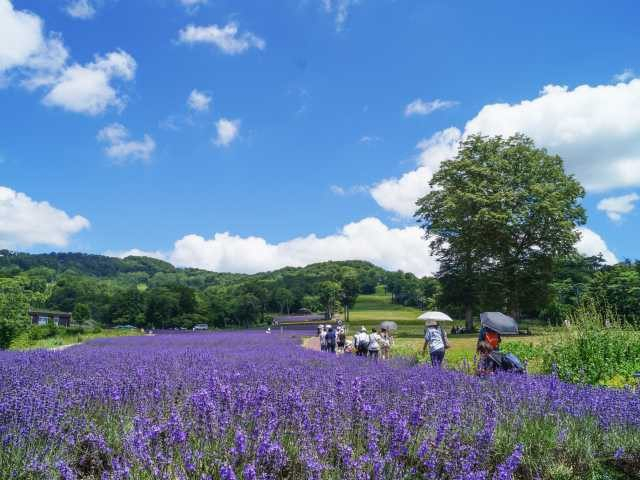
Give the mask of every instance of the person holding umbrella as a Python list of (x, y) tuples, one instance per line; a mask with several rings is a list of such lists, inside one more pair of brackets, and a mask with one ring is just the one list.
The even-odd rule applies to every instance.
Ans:
[(417, 318), (425, 321), (425, 342), (423, 348), (423, 356), (429, 350), (432, 366), (440, 367), (444, 358), (446, 349), (449, 348), (449, 343), (445, 332), (438, 324), (439, 321), (449, 322), (453, 321), (450, 316), (442, 312), (434, 311), (426, 311)]
[(518, 335), (518, 328), (517, 324), (513, 318), (500, 312), (484, 312), (480, 314), (481, 323), (481, 327), (479, 335), (478, 342), (485, 342), (491, 346), (494, 351), (499, 350), (502, 335)]
[(445, 356), (445, 351), (449, 346), (448, 338), (445, 332), (435, 320), (428, 321), (425, 336), (425, 342), (423, 348), (423, 355), (426, 354), (428, 348), (430, 356), (432, 367), (441, 367), (443, 361)]

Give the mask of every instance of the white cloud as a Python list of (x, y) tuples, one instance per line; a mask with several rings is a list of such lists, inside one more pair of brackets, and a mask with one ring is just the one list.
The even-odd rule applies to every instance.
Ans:
[(238, 137), (239, 133), (240, 124), (240, 120), (231, 120), (224, 118), (222, 118), (216, 122), (217, 137), (214, 140), (215, 145), (220, 146), (228, 146)]
[(566, 87), (549, 85), (544, 88), (538, 97), (515, 104), (504, 103), (487, 105), (465, 125), (463, 134), (453, 127), (434, 134), (429, 144), (423, 144), (417, 168), (398, 179), (393, 178), (382, 181), (371, 190), (373, 197), (383, 208), (407, 216), (413, 214), (416, 199), (428, 192), (428, 182), (442, 160), (455, 154), (458, 142), (454, 137), (444, 133), (458, 131), (459, 140), (473, 133), (508, 136), (520, 132), (527, 134), (539, 145), (562, 157), (568, 172), (576, 175), (588, 191), (595, 192), (640, 185), (640, 79), (634, 79), (627, 83), (593, 86), (583, 85), (571, 90)]
[(625, 69), (624, 71), (618, 74), (614, 75), (613, 79), (617, 82), (628, 82), (628, 81), (636, 78), (635, 72), (631, 69)]
[(331, 192), (335, 195), (340, 196), (352, 195), (366, 193), (369, 191), (369, 187), (362, 185), (354, 185), (350, 187), (346, 188), (338, 185), (331, 185), (329, 188)]
[(207, 111), (211, 102), (212, 98), (203, 92), (194, 89), (190, 94), (187, 101), (188, 106), (193, 110), (200, 111)]
[[(344, 226), (338, 234), (322, 237), (318, 237), (314, 234), (274, 244), (270, 243), (263, 238), (254, 236), (242, 237), (225, 232), (215, 234), (210, 240), (198, 235), (188, 235), (175, 242), (173, 250), (164, 254), (157, 252), (150, 252), (154, 258), (162, 258), (177, 266), (201, 268), (216, 271), (253, 273), (277, 269), (287, 266), (302, 266), (321, 261), (358, 259), (369, 261), (384, 268), (412, 272), (420, 276), (433, 274), (437, 269), (437, 262), (428, 255), (426, 242), (422, 239), (422, 230), (416, 226), (401, 228), (389, 228), (376, 218), (367, 218)], [(146, 253), (139, 250), (111, 254), (121, 257), (135, 253)]]
[(71, 0), (67, 5), (65, 9), (68, 15), (74, 18), (81, 19), (90, 19), (94, 17), (96, 13), (96, 10), (89, 0)]
[(51, 89), (42, 102), (49, 106), (57, 106), (69, 111), (91, 115), (100, 114), (110, 107), (122, 109), (127, 101), (111, 84), (114, 79), (130, 80), (134, 78), (137, 65), (135, 60), (127, 52), (121, 51), (111, 52), (104, 56), (96, 56), (95, 61), (85, 65), (74, 64), (66, 68), (59, 77), (51, 80)]
[(378, 204), (385, 209), (407, 217), (412, 216), (416, 209), (415, 202), (429, 191), (429, 182), (442, 161), (455, 155), (461, 135), (458, 129), (453, 127), (436, 133), (429, 139), (421, 141), (417, 146), (421, 151), (419, 158), (419, 167), (415, 170), (406, 173), (399, 178), (386, 179), (371, 188), (370, 193)]
[(495, 104), (486, 106), (465, 126), (465, 134), (480, 132), (489, 135), (510, 135), (520, 131), (533, 138), (536, 143), (563, 157), (568, 171), (575, 174), (589, 191), (603, 191), (614, 188), (640, 184), (640, 78), (627, 83), (593, 86), (583, 85), (571, 90), (563, 86), (547, 85), (537, 98), (516, 104)]
[(67, 213), (52, 206), (47, 202), (38, 202), (23, 194), (6, 187), (0, 186), (0, 248), (25, 248), (34, 245), (51, 245), (59, 247), (63, 247), (67, 245), (71, 236), (90, 226), (89, 220), (81, 216), (70, 217)]
[(360, 138), (359, 142), (365, 144), (371, 144), (383, 141), (382, 137), (365, 135)]
[(428, 102), (419, 98), (406, 105), (404, 113), (406, 117), (417, 115), (427, 115), (439, 110), (449, 109), (459, 104), (457, 101), (445, 100), (436, 99)]
[(581, 233), (581, 239), (576, 243), (576, 248), (578, 252), (584, 255), (591, 256), (602, 255), (606, 263), (611, 265), (618, 262), (616, 255), (607, 247), (606, 243), (601, 236), (588, 228), (584, 227), (579, 227), (577, 230)]
[(629, 213), (634, 210), (635, 204), (640, 198), (636, 192), (622, 196), (605, 198), (598, 203), (597, 209), (605, 212), (610, 219), (614, 221), (620, 221), (623, 215)]
[[(423, 231), (417, 226), (390, 228), (373, 216), (346, 225), (338, 233), (321, 238), (313, 234), (277, 243), (270, 243), (263, 238), (255, 236), (243, 237), (226, 232), (215, 234), (209, 239), (193, 234), (187, 235), (175, 242), (173, 249), (169, 252), (149, 251), (134, 249), (123, 252), (108, 252), (106, 254), (123, 258), (130, 255), (148, 256), (165, 260), (179, 267), (192, 267), (215, 271), (253, 273), (278, 269), (287, 266), (303, 266), (317, 262), (355, 259), (369, 261), (389, 270), (401, 270), (421, 276), (432, 275), (438, 270), (438, 263), (435, 258), (429, 255), (428, 245), (423, 238)], [(586, 255), (596, 255), (602, 253), (607, 263), (617, 263), (616, 258), (599, 235), (586, 228), (580, 228), (583, 237), (577, 245), (578, 251)]]
[(15, 10), (10, 0), (0, 0), (0, 73), (7, 72), (12, 69), (21, 69), (26, 76), (55, 72), (63, 66), (67, 59), (68, 53), (59, 35), (52, 33), (47, 37), (43, 31), (43, 20), (32, 12)]
[[(43, 20), (31, 12), (15, 10), (9, 0), (0, 0), (0, 75), (3, 83), (8, 83), (14, 77), (19, 78), (21, 85), (30, 90), (42, 87), (49, 89), (42, 102), (49, 106), (58, 106), (70, 111), (92, 115), (101, 113), (111, 106), (123, 108), (126, 100), (111, 83), (116, 79), (132, 80), (135, 74), (136, 62), (130, 55), (123, 51), (113, 51), (104, 56), (96, 56), (94, 62), (83, 65), (76, 63), (67, 66), (69, 54), (59, 34), (51, 33), (46, 37), (43, 28)], [(79, 1), (69, 5), (80, 8), (84, 5), (91, 6), (88, 2)]]
[(124, 126), (118, 123), (114, 123), (100, 130), (97, 136), (98, 140), (107, 144), (105, 148), (105, 154), (114, 159), (115, 163), (122, 164), (131, 159), (139, 159), (144, 161), (148, 161), (156, 146), (155, 141), (146, 133), (141, 141), (134, 141), (129, 139), (129, 132)]
[(203, 26), (190, 25), (179, 31), (179, 42), (188, 44), (205, 43), (211, 44), (217, 46), (223, 53), (231, 55), (240, 54), (253, 47), (262, 50), (266, 47), (266, 42), (261, 38), (250, 32), (239, 33), (237, 23), (231, 22), (223, 27), (218, 27), (217, 25)]

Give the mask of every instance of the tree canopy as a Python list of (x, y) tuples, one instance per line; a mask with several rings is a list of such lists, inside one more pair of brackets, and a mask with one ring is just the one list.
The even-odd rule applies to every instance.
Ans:
[(438, 276), (443, 280), (449, 295), (453, 294), (464, 303), (468, 321), (473, 307), (481, 303), (510, 311), (517, 317), (523, 308), (538, 306), (545, 301), (546, 284), (550, 281), (554, 259), (572, 254), (579, 236), (576, 227), (586, 222), (586, 214), (580, 202), (585, 191), (574, 177), (565, 173), (562, 158), (535, 146), (531, 138), (518, 134), (508, 138), (473, 135), (463, 141), (456, 156), (443, 162), (430, 183), (430, 192), (418, 201), (416, 215), (441, 266)]

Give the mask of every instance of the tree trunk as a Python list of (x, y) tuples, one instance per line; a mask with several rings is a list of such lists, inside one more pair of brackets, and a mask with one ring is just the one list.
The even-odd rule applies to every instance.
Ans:
[(468, 304), (465, 308), (465, 326), (468, 331), (469, 331), (473, 330), (473, 326), (472, 307)]

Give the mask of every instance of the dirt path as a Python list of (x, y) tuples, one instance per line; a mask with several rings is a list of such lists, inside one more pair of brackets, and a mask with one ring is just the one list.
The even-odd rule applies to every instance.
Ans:
[(69, 344), (53, 347), (49, 348), (50, 351), (60, 351), (64, 350), (73, 346), (80, 345), (80, 343), (72, 343), (74, 344)]
[(314, 336), (315, 337), (309, 337), (304, 339), (303, 342), (303, 347), (311, 350), (320, 351), (320, 340), (319, 338)]

